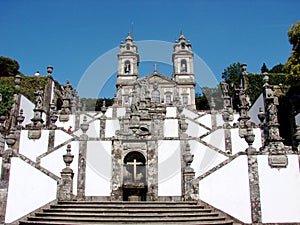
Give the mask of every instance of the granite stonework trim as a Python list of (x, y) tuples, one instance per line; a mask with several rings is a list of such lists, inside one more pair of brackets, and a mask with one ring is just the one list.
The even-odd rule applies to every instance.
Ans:
[(53, 148), (52, 149), (48, 148), (48, 151), (44, 153), (37, 157), (36, 161), (39, 163), (40, 163), (41, 159), (49, 155), (55, 151), (70, 143), (74, 141), (76, 141), (79, 139), (74, 137), (72, 138), (71, 138), (68, 140), (60, 144)]
[(122, 171), (122, 152), (123, 148), (122, 146), (122, 142), (118, 140), (114, 140), (112, 143), (112, 165), (113, 171), (112, 169), (111, 188), (111, 200), (114, 201), (122, 201), (122, 178), (123, 180)]
[(32, 212), (29, 213), (20, 218), (15, 221), (11, 223), (6, 223), (6, 225), (18, 225), (21, 221), (25, 220), (29, 217), (35, 216), (34, 215), (38, 212), (42, 212), (44, 208), (45, 209), (49, 209), (51, 205), (56, 204), (57, 204), (57, 200), (56, 199), (52, 201), (51, 201), (37, 209)]
[(86, 175), (85, 177), (86, 169), (86, 164), (87, 146), (88, 137), (86, 134), (82, 134), (80, 137), (79, 145), (78, 162), (78, 169), (77, 188), (77, 199), (80, 200), (84, 200), (85, 198), (85, 181)]
[(204, 141), (199, 138), (198, 140), (195, 140), (202, 144), (219, 153), (220, 154), (221, 154), (227, 157), (230, 157), (230, 155), (218, 148), (210, 144), (208, 144), (208, 143)]
[(248, 171), (249, 183), (250, 193), (251, 209), (251, 213), (252, 223), (261, 223), (261, 207), (260, 194), (259, 181), (258, 164), (257, 159), (257, 155), (248, 155)]
[[(193, 118), (195, 120), (196, 120), (206, 115), (210, 115), (212, 113), (203, 111), (197, 111), (198, 116)], [(199, 112), (202, 112), (200, 115)]]
[(206, 133), (200, 136), (199, 138), (201, 139), (213, 133), (217, 130), (219, 129), (223, 129), (223, 127), (221, 126), (216, 127), (215, 129), (211, 129)]
[(7, 201), (8, 191), (10, 174), (11, 164), (11, 159), (13, 156), (13, 150), (11, 149), (9, 149), (2, 153), (2, 164), (0, 182), (0, 223), (3, 223), (4, 225), (6, 212)]
[(204, 128), (208, 130), (209, 131), (213, 130), (212, 129), (197, 121), (187, 117), (184, 119), (186, 119)]
[(233, 155), (229, 158), (222, 162), (216, 166), (212, 168), (203, 174), (194, 179), (194, 181), (198, 181), (198, 182), (203, 179), (212, 174), (216, 171), (230, 163), (235, 159), (242, 155), (246, 155), (246, 153), (244, 152), (239, 152)]
[(154, 201), (158, 200), (158, 142), (156, 141), (148, 141), (147, 146), (148, 146), (147, 155), (147, 169), (146, 169), (148, 174), (147, 185), (148, 186), (147, 201)]
[(48, 150), (46, 151), (49, 151), (49, 149), (53, 149), (54, 148), (55, 136), (55, 130), (49, 130), (48, 146)]
[(19, 158), (33, 167), (39, 170), (48, 176), (57, 181), (60, 181), (60, 177), (57, 176), (48, 170), (41, 166), (40, 166), (38, 162), (37, 163), (33, 161), (25, 156), (19, 153), (14, 153), (14, 157), (15, 156)]

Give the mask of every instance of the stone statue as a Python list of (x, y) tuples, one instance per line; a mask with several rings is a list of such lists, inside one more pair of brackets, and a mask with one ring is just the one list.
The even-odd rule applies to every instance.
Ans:
[(36, 107), (34, 108), (39, 109), (43, 109), (43, 90), (41, 89), (39, 90), (38, 90), (34, 92), (35, 97)]
[(229, 85), (225, 82), (223, 82), (225, 81), (221, 82), (222, 92), (223, 92), (223, 96), (228, 96), (228, 92), (229, 88), (228, 90)]

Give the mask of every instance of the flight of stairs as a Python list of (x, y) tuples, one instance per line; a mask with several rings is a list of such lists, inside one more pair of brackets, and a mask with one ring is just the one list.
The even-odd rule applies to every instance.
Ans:
[(165, 224), (218, 224), (226, 225), (233, 224), (233, 221), (223, 214), (211, 209), (203, 204), (197, 204), (197, 202), (111, 202), (75, 201), (70, 201), (68, 202), (59, 202), (50, 206), (49, 208), (44, 209), (39, 212), (36, 212), (25, 220), (20, 221), (19, 225), (34, 224), (58, 224), (62, 225), (67, 224), (143, 224)]

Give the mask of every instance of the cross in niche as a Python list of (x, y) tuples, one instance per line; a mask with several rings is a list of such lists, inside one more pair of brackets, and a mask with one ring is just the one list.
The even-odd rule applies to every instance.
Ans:
[(157, 64), (156, 63), (152, 66), (154, 66), (154, 72), (158, 71), (157, 70)]
[(133, 167), (133, 172), (134, 182), (136, 182), (137, 172), (137, 166), (139, 165), (143, 165), (143, 163), (141, 162), (137, 162), (135, 158), (133, 161), (134, 162), (127, 162), (127, 165), (132, 165)]

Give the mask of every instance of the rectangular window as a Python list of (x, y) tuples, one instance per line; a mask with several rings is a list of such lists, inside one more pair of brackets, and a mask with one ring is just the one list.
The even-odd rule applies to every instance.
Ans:
[(188, 103), (188, 96), (184, 96), (182, 97), (183, 105), (187, 105)]

